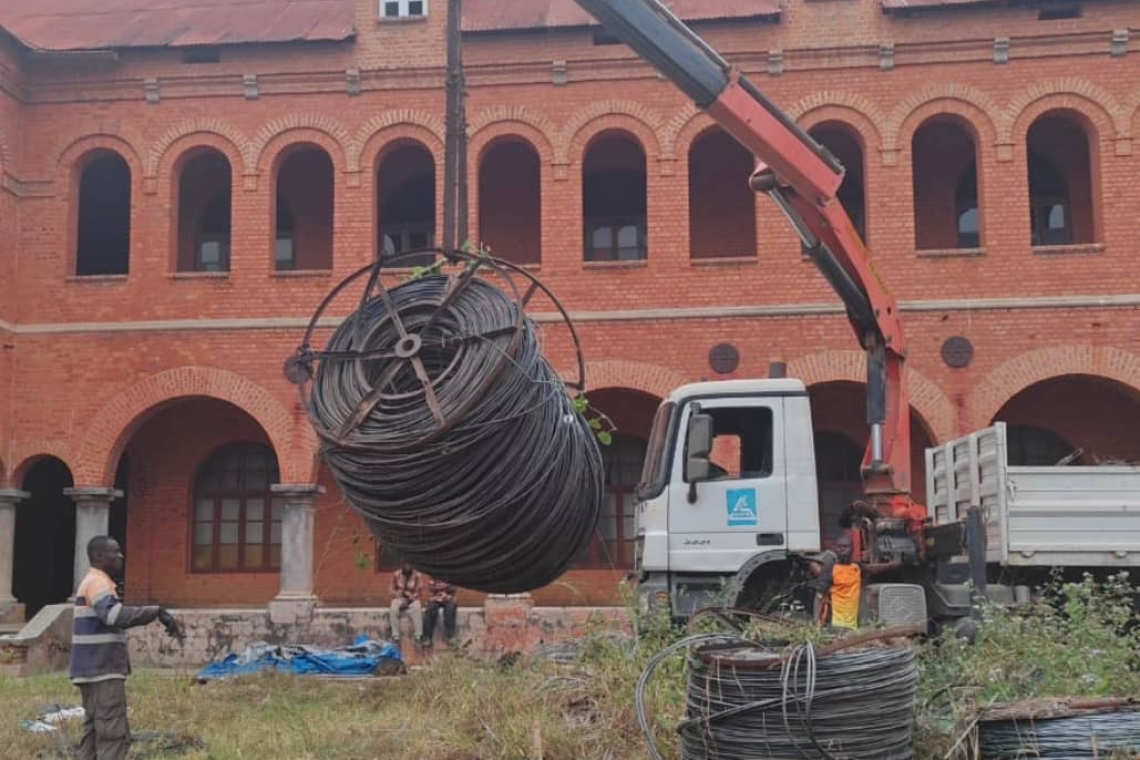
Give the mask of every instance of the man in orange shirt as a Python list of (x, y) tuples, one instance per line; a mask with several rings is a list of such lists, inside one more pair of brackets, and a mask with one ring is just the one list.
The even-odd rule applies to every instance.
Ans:
[(835, 541), (833, 561), (810, 561), (811, 572), (819, 578), (815, 614), (816, 620), (821, 626), (830, 623), (832, 628), (858, 629), (862, 586), (865, 577), (871, 577), (901, 566), (901, 562), (873, 564), (856, 563), (852, 561), (853, 546), (850, 537), (845, 534)]

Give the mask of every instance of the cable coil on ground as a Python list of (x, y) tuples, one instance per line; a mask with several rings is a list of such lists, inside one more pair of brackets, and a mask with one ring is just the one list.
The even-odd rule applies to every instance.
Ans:
[[(603, 494), (603, 470), (599, 445), (586, 420), (577, 412), (563, 382), (543, 357), (538, 327), (523, 311), (527, 299), (540, 289), (557, 302), (537, 280), (516, 266), (487, 257), (448, 253), (452, 264), (466, 264), (457, 275), (429, 274), (389, 288), (382, 282), (379, 262), (355, 273), (332, 291), (313, 318), (300, 351), (286, 364), (286, 374), (303, 388), (312, 383), (305, 407), (322, 444), (321, 452), (346, 498), (362, 515), (382, 544), (426, 573), (467, 588), (494, 593), (518, 593), (548, 584), (564, 572), (596, 528)], [(349, 283), (370, 274), (359, 308), (335, 330), (323, 352), (312, 351), (309, 342), (323, 310)], [(526, 296), (521, 295), (512, 274), (531, 280)], [(497, 277), (502, 286), (484, 280), (483, 275)], [(579, 373), (585, 364), (578, 349)]]
[(842, 651), (818, 649), (811, 643), (798, 644), (781, 651), (735, 635), (705, 634), (691, 637), (662, 652), (647, 668), (638, 685), (638, 706), (642, 729), (655, 760), (663, 760), (655, 748), (643, 700), (650, 673), (670, 653), (688, 646), (688, 676), (685, 717), (678, 725), (681, 755), (686, 760), (743, 760), (762, 757), (773, 760), (872, 760), (910, 760), (913, 756), (914, 710), (918, 680), (916, 651), (906, 646), (870, 646)]
[(1075, 760), (1116, 757), (1118, 753), (1130, 753), (1140, 758), (1140, 707), (1129, 709), (1066, 715), (1047, 718), (1031, 717), (982, 720), (978, 725), (978, 743), (981, 757), (995, 760), (1030, 757)]

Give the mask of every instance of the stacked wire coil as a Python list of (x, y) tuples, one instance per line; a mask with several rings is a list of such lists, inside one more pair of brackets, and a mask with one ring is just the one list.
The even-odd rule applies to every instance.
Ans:
[(1042, 719), (982, 720), (978, 725), (979, 748), (982, 757), (997, 760), (1029, 757), (1074, 760), (1115, 757), (1140, 757), (1140, 708), (1129, 710), (1084, 714)]
[(910, 646), (866, 646), (838, 651), (817, 650), (809, 641), (778, 650), (734, 635), (701, 634), (682, 641), (657, 655), (643, 674), (637, 689), (639, 720), (653, 759), (660, 760), (645, 706), (645, 693), (651, 672), (671, 653), (687, 647), (687, 679), (685, 716), (677, 726), (681, 757), (687, 760), (910, 760), (915, 756), (913, 747), (918, 673), (916, 652)]
[[(466, 588), (492, 593), (518, 593), (546, 585), (564, 573), (595, 531), (603, 496), (603, 468), (599, 444), (587, 421), (578, 413), (564, 383), (543, 356), (539, 327), (526, 314), (507, 266), (481, 257), (453, 276), (431, 274), (385, 288), (376, 264), (358, 309), (342, 322), (319, 353), (307, 345), (320, 311), (314, 317), (306, 343), (285, 370), (296, 383), (312, 383), (305, 407), (321, 443), (321, 453), (348, 502), (361, 514), (383, 547), (428, 574)], [(503, 288), (476, 275), (487, 272), (504, 280)]]

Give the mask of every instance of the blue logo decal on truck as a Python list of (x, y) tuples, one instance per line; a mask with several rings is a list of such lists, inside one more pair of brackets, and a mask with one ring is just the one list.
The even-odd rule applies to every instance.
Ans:
[(742, 526), (756, 526), (758, 522), (757, 493), (755, 489), (726, 490), (727, 501), (728, 527)]

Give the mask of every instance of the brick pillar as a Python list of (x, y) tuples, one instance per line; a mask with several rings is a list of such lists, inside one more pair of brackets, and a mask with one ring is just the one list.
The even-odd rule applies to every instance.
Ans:
[(295, 623), (308, 619), (316, 605), (313, 574), (315, 510), (318, 497), (325, 492), (324, 488), (315, 484), (278, 484), (272, 486), (272, 491), (283, 507), (282, 532), (281, 584), (279, 593), (269, 605), (270, 618), (276, 623)]
[(107, 535), (109, 528), (109, 515), (111, 504), (114, 500), (123, 496), (123, 492), (113, 488), (95, 487), (93, 488), (70, 488), (64, 490), (64, 494), (72, 498), (76, 506), (76, 522), (73, 591), (77, 588), (90, 567), (87, 551), (87, 544), (94, 536)]
[(11, 489), (0, 489), (0, 623), (9, 619), (23, 618), (23, 610), (14, 597), (12, 589), (15, 542), (16, 508), (19, 503), (31, 497), (28, 492)]

